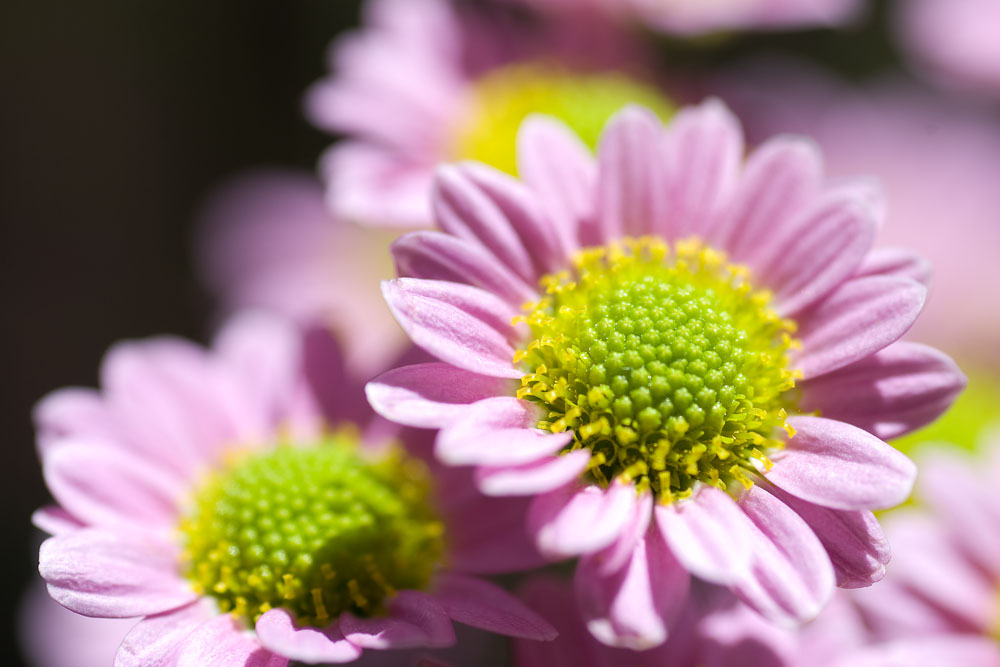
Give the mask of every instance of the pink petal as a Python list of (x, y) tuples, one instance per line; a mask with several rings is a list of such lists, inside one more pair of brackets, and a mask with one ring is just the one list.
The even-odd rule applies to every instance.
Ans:
[[(671, 240), (694, 235), (704, 238), (709, 236), (736, 190), (744, 149), (742, 130), (739, 122), (726, 106), (716, 99), (711, 99), (698, 106), (680, 110), (673, 118), (666, 132), (665, 151), (667, 168), (666, 187), (666, 221), (653, 228)], [(653, 219), (653, 225), (657, 225), (659, 219)]]
[(614, 542), (597, 554), (592, 555), (593, 562), (599, 563), (601, 573), (607, 575), (617, 572), (626, 566), (643, 539), (646, 535), (653, 517), (653, 510), (654, 500), (651, 492), (645, 491), (639, 494), (631, 514)]
[(850, 280), (834, 292), (800, 320), (799, 338), (804, 346), (798, 364), (807, 380), (838, 369), (883, 349), (903, 335), (912, 325), (923, 306), (927, 289), (918, 283), (906, 279), (887, 276), (869, 276)]
[(554, 639), (557, 633), (549, 623), (525, 606), (520, 600), (497, 586), (482, 579), (451, 573), (439, 576), (434, 587), (433, 595), (452, 619), (466, 625), (499, 633), (507, 636), (546, 641)]
[(464, 415), (470, 404), (492, 396), (513, 394), (512, 383), (493, 377), (478, 375), (444, 363), (427, 363), (402, 367), (388, 371), (368, 383), (364, 391), (373, 409), (387, 419), (409, 426), (424, 428), (440, 428)]
[(514, 664), (520, 667), (613, 667), (616, 658), (621, 658), (620, 651), (596, 643), (581, 621), (572, 588), (563, 581), (552, 576), (538, 575), (527, 580), (518, 590), (519, 597), (531, 608), (552, 622), (560, 634), (554, 642), (541, 642), (530, 640), (516, 640), (513, 647)]
[(771, 245), (772, 256), (766, 267), (757, 265), (767, 284), (774, 289), (779, 310), (784, 316), (793, 315), (809, 307), (853, 275), (873, 243), (876, 230), (875, 214), (868, 203), (850, 190), (839, 190), (828, 194), (794, 220), (788, 223), (783, 230), (785, 235)]
[[(410, 288), (417, 282), (431, 282), (412, 279), (399, 279), (383, 283), (383, 294), (395, 317), (416, 345), (442, 360), (475, 373), (497, 377), (520, 378), (522, 374), (512, 363), (514, 352), (505, 334), (476, 316), (492, 300), (489, 294), (480, 290), (481, 309), (474, 302), (467, 305), (471, 312), (457, 305), (411, 292)], [(454, 283), (435, 282), (437, 287), (448, 285), (460, 286)], [(506, 309), (505, 304), (499, 312)]]
[(932, 422), (945, 412), (966, 385), (966, 377), (948, 356), (930, 347), (905, 341), (900, 341), (841, 369), (802, 383), (802, 412), (820, 410), (824, 416), (849, 423), (864, 429), (884, 440), (896, 438)]
[(31, 517), (32, 524), (39, 529), (52, 535), (58, 535), (85, 528), (85, 524), (59, 506), (51, 505), (40, 508), (34, 512)]
[(535, 461), (549, 457), (569, 443), (572, 438), (572, 432), (554, 434), (534, 428), (538, 419), (537, 408), (531, 404), (510, 396), (484, 399), (467, 407), (463, 416), (442, 429), (437, 438), (435, 449), (436, 457), (449, 465), (515, 465)]
[(785, 449), (773, 456), (774, 466), (766, 473), (767, 479), (789, 493), (807, 501), (835, 509), (848, 510), (886, 509), (904, 502), (909, 496), (916, 477), (916, 466), (903, 454), (862, 429), (831, 419), (807, 416), (789, 418), (789, 423), (797, 433), (787, 443)]
[(397, 593), (389, 603), (386, 616), (360, 619), (348, 613), (343, 614), (340, 621), (340, 629), (348, 641), (363, 648), (382, 649), (395, 649), (419, 646), (436, 647), (449, 646), (455, 643), (455, 634), (447, 612), (432, 596), (414, 590), (404, 590)]
[(800, 623), (816, 617), (833, 594), (835, 579), (832, 566), (824, 548), (807, 524), (793, 511), (756, 484), (741, 496), (739, 504), (754, 525), (754, 543), (750, 575), (733, 588), (737, 596), (761, 614), (778, 623), (785, 625)]
[(876, 518), (871, 512), (837, 510), (810, 503), (784, 492), (779, 488), (771, 487), (769, 491), (798, 514), (811, 528), (825, 548), (833, 566), (837, 581), (837, 586), (843, 588), (855, 588), (866, 587), (883, 579), (891, 555), (889, 544)]
[(946, 635), (935, 637), (915, 637), (868, 646), (851, 652), (843, 658), (832, 663), (831, 667), (951, 667), (958, 665), (965, 667), (997, 667), (1000, 663), (1000, 649), (995, 640), (983, 637), (955, 635)]
[(473, 181), (462, 166), (449, 165), (438, 168), (432, 198), (432, 204), (438, 224), (443, 231), (465, 240), (478, 242), (518, 276), (530, 284), (534, 283), (538, 276), (530, 256), (516, 230), (497, 203)]
[(540, 550), (551, 558), (565, 558), (594, 552), (610, 545), (617, 539), (634, 515), (637, 495), (632, 485), (615, 481), (606, 490), (592, 484), (581, 488), (574, 485), (536, 497), (528, 516), (528, 530), (533, 534)]
[(47, 395), (33, 409), (33, 419), (37, 433), (39, 450), (44, 455), (54, 441), (61, 441), (67, 436), (87, 436), (108, 441), (120, 440), (120, 434), (100, 393), (92, 389), (74, 388), (59, 389)]
[(885, 275), (907, 278), (928, 286), (931, 279), (932, 269), (930, 263), (922, 257), (906, 249), (890, 247), (874, 248), (865, 258), (856, 272), (856, 276)]
[(711, 582), (721, 584), (730, 584), (746, 575), (750, 566), (753, 529), (746, 515), (728, 494), (714, 487), (704, 486), (696, 492), (694, 497), (665, 506), (657, 507), (655, 511), (658, 527), (671, 550), (680, 563), (694, 575)]
[(665, 158), (662, 148), (664, 132), (661, 122), (654, 114), (645, 108), (632, 105), (618, 112), (608, 121), (601, 136), (598, 151), (597, 203), (597, 230), (584, 229), (585, 243), (602, 244), (625, 235), (638, 236), (649, 234), (662, 227), (667, 213), (664, 187), (665, 177)]
[(690, 578), (685, 568), (677, 562), (656, 531), (650, 531), (636, 546), (630, 558), (622, 569), (610, 576), (604, 573), (601, 565), (594, 556), (586, 556), (579, 562), (574, 578), (574, 585), (582, 614), (592, 634), (605, 645), (644, 650), (663, 644), (669, 636), (671, 623), (687, 600)]
[(289, 659), (310, 664), (351, 662), (361, 656), (362, 648), (345, 639), (336, 623), (324, 629), (297, 626), (291, 613), (279, 607), (265, 612), (257, 621), (255, 627), (256, 636), (265, 649)]
[(747, 262), (767, 254), (776, 230), (783, 229), (803, 208), (819, 190), (822, 178), (822, 160), (814, 143), (799, 138), (777, 137), (764, 143), (749, 156), (739, 185), (730, 205), (710, 237), (721, 247), (727, 250), (736, 261)]
[(436, 231), (418, 231), (403, 236), (395, 241), (391, 247), (398, 276), (457, 282), (478, 287), (495, 294), (516, 307), (537, 299), (536, 291), (479, 244)]
[(204, 601), (199, 602), (173, 611), (146, 617), (131, 629), (122, 642), (115, 657), (115, 667), (174, 667), (183, 642), (190, 634), (204, 623), (218, 614), (211, 609), (211, 604)]
[(83, 615), (116, 618), (123, 618), (156, 614), (186, 605), (199, 597), (177, 573), (179, 553), (174, 545), (146, 535), (123, 535), (91, 529), (85, 529), (49, 538), (42, 544), (39, 557), (39, 572), (47, 584), (50, 595), (63, 606)]
[(186, 488), (173, 474), (125, 451), (107, 446), (99, 442), (89, 442), (77, 438), (55, 449), (45, 458), (43, 470), (47, 485), (60, 505), (84, 523), (112, 527), (130, 527), (135, 530), (150, 529), (172, 529), (176, 519), (178, 504)]
[(587, 146), (562, 122), (550, 116), (530, 115), (522, 123), (517, 138), (517, 151), (518, 171), (522, 180), (540, 200), (561, 239), (566, 254), (576, 249), (581, 227), (593, 216), (593, 194), (597, 176), (593, 158)]
[(547, 561), (539, 552), (525, 527), (529, 501), (524, 498), (493, 498), (477, 494), (454, 504), (446, 513), (450, 566), (456, 571), (478, 574), (495, 574), (528, 570), (543, 566)]
[(175, 665), (179, 667), (204, 667), (208, 665), (215, 667), (286, 667), (289, 663), (288, 658), (271, 652), (262, 646), (257, 637), (244, 631), (237, 622), (229, 614), (222, 614), (208, 620), (188, 635), (182, 644)]
[(476, 470), (477, 485), (485, 494), (497, 496), (524, 495), (533, 495), (554, 490), (578, 478), (588, 466), (591, 456), (589, 451), (581, 449), (573, 451), (557, 457), (552, 457), (516, 466), (480, 467)]

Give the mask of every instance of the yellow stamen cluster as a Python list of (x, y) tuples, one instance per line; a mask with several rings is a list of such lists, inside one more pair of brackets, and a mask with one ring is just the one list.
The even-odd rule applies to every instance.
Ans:
[(222, 610), (229, 612), (250, 626), (268, 609), (279, 607), (293, 611), (299, 625), (325, 626), (346, 610), (364, 617), (382, 612), (385, 601), (399, 589), (423, 589), (443, 557), (443, 526), (429, 506), (430, 480), (424, 464), (395, 449), (375, 462), (364, 459), (355, 446), (356, 436), (345, 431), (332, 435), (310, 448), (279, 446), (268, 451), (249, 454), (226, 469), (209, 477), (195, 495), (190, 513), (181, 521), (182, 569), (198, 592), (215, 598)]
[(538, 426), (553, 432), (573, 431), (575, 437), (566, 451), (587, 447), (593, 454), (587, 475), (602, 486), (617, 478), (651, 491), (662, 503), (688, 496), (698, 481), (729, 491), (733, 484), (752, 485), (746, 471), (756, 471), (755, 462), (769, 467), (768, 451), (783, 446), (783, 430), (792, 434), (786, 421), (797, 373), (788, 369), (790, 352), (796, 345), (794, 323), (778, 316), (770, 306), (771, 293), (751, 287), (747, 268), (729, 263), (724, 255), (694, 239), (677, 242), (673, 247), (659, 239), (644, 237), (581, 250), (573, 259), (572, 270), (542, 278), (546, 297), (526, 307), (527, 315), (518, 319), (530, 325), (534, 339), (514, 356), (526, 371), (517, 396), (538, 403), (547, 413)]

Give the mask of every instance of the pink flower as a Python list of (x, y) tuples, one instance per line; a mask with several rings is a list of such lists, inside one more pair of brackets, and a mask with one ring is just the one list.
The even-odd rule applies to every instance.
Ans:
[(388, 232), (343, 224), (332, 218), (325, 207), (322, 187), (313, 175), (295, 170), (261, 169), (232, 179), (217, 190), (203, 208), (199, 253), (200, 267), (206, 283), (228, 313), (247, 308), (265, 309), (304, 324), (322, 322), (334, 327), (345, 348), (349, 370), (361, 377), (370, 377), (393, 362), (404, 349), (405, 338), (385, 308), (378, 290), (379, 280), (391, 277), (392, 269), (388, 248), (395, 235)]
[(903, 47), (930, 78), (945, 87), (964, 90), (977, 95), (1000, 97), (1000, 42), (997, 29), (1000, 24), (1000, 5), (992, 0), (907, 0), (896, 5), (897, 31)]
[(600, 0), (512, 0), (547, 10), (579, 12), (581, 5), (620, 17), (637, 20), (656, 30), (671, 34), (690, 35), (737, 30), (767, 30), (842, 25), (856, 17), (862, 5), (862, 0)]
[[(42, 400), (36, 412), (45, 479), (58, 505), (37, 511), (35, 524), (54, 535), (41, 546), (39, 570), (53, 599), (86, 617), (142, 618), (124, 638), (116, 665), (284, 665), (290, 662), (349, 662), (366, 650), (453, 644), (453, 621), (508, 634), (552, 639), (552, 628), (509, 594), (475, 575), (531, 566), (538, 562), (530, 545), (517, 539), (524, 509), (476, 494), (467, 473), (448, 469), (434, 480), (448, 493), (432, 498), (428, 468), (412, 456), (384, 446), (385, 424), (358, 422), (358, 387), (337, 370), (342, 363), (330, 338), (318, 329), (303, 337), (279, 321), (248, 314), (225, 326), (211, 352), (173, 338), (119, 344), (110, 351), (101, 368), (103, 390), (63, 389)], [(343, 425), (345, 417), (366, 430), (367, 446), (351, 430), (327, 430), (326, 424)]]
[[(887, 192), (886, 218), (877, 238), (888, 261), (892, 260), (890, 247), (904, 245), (931, 261), (935, 271), (925, 313), (909, 335), (981, 364), (1000, 368), (1000, 293), (982, 288), (1000, 279), (994, 253), (1000, 246), (1000, 191), (995, 186), (995, 175), (1000, 168), (1000, 131), (993, 116), (931, 95), (912, 86), (890, 82), (854, 89), (809, 68), (773, 65), (741, 68), (724, 76), (715, 86), (738, 112), (754, 142), (781, 132), (803, 133), (815, 138), (823, 149), (828, 172), (836, 179), (859, 173), (873, 175)], [(927, 266), (913, 269), (927, 274)]]
[(896, 342), (918, 316), (926, 288), (903, 273), (917, 258), (886, 266), (871, 249), (880, 209), (870, 188), (854, 183), (824, 186), (819, 154), (808, 140), (779, 136), (746, 157), (739, 123), (715, 101), (679, 112), (666, 131), (650, 112), (633, 106), (617, 114), (604, 130), (596, 162), (566, 127), (549, 118), (529, 119), (518, 138), (521, 181), (479, 164), (451, 165), (440, 170), (433, 201), (440, 230), (408, 233), (392, 247), (400, 277), (382, 286), (391, 309), (412, 340), (442, 362), (398, 368), (368, 383), (368, 398), (378, 412), (402, 424), (437, 429), (436, 455), (448, 464), (476, 466), (480, 487), (489, 494), (533, 497), (528, 526), (540, 548), (552, 558), (581, 557), (576, 573), (577, 595), (591, 631), (603, 642), (637, 648), (662, 644), (685, 599), (691, 575), (729, 587), (757, 611), (790, 624), (816, 616), (835, 586), (862, 587), (880, 579), (890, 553), (871, 510), (893, 506), (907, 498), (916, 472), (912, 462), (883, 442), (935, 419), (963, 387), (964, 377), (947, 357), (923, 345)]
[(459, 159), (477, 159), (514, 172), (514, 137), (522, 119), (533, 111), (558, 115), (583, 134), (594, 139), (609, 115), (626, 102), (637, 101), (668, 113), (670, 106), (655, 89), (642, 82), (646, 56), (629, 33), (610, 29), (608, 23), (580, 17), (540, 24), (517, 19), (507, 12), (436, 0), (370, 0), (364, 7), (364, 27), (335, 41), (329, 57), (332, 75), (315, 85), (306, 98), (307, 115), (318, 128), (348, 136), (323, 156), (321, 170), (328, 187), (328, 202), (337, 219), (387, 227), (425, 227), (431, 225), (430, 191), (435, 165)]

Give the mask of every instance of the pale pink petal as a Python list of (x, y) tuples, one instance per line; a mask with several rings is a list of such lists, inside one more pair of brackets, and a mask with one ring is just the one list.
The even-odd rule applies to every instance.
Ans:
[(526, 185), (534, 191), (558, 232), (567, 255), (576, 248), (581, 229), (593, 216), (593, 199), (597, 173), (593, 157), (585, 144), (563, 122), (548, 116), (530, 115), (522, 123), (517, 138), (517, 161), (519, 174)]
[(431, 595), (411, 590), (404, 590), (397, 593), (390, 601), (385, 616), (360, 619), (348, 613), (341, 615), (340, 630), (348, 641), (363, 648), (382, 649), (395, 649), (422, 646), (432, 647), (449, 646), (455, 643), (455, 633), (445, 609)]
[(836, 420), (809, 416), (797, 416), (789, 419), (789, 423), (796, 431), (783, 450), (772, 456), (774, 466), (766, 473), (767, 479), (789, 493), (810, 502), (835, 509), (848, 510), (886, 509), (904, 502), (910, 495), (917, 471), (912, 461), (900, 452), (864, 430)]
[(395, 262), (397, 274), (401, 277), (409, 277), (456, 282), (479, 287), (502, 298), (513, 306), (520, 307), (523, 303), (537, 300), (538, 296), (534, 289), (479, 244), (436, 231), (417, 231), (405, 235), (395, 241), (391, 248)]
[(179, 551), (173, 544), (147, 535), (122, 535), (91, 529), (85, 529), (49, 538), (42, 544), (39, 556), (39, 572), (47, 584), (50, 595), (59, 603), (82, 615), (122, 618), (161, 613), (187, 604), (199, 597), (177, 571)]
[(361, 656), (362, 648), (346, 639), (336, 624), (323, 629), (296, 626), (294, 616), (284, 608), (274, 608), (263, 614), (257, 621), (254, 629), (257, 637), (264, 648), (289, 659), (310, 664), (351, 662)]
[(742, 494), (739, 504), (754, 525), (754, 542), (750, 574), (733, 588), (737, 596), (761, 614), (782, 625), (790, 625), (804, 622), (816, 617), (833, 594), (835, 583), (833, 568), (823, 546), (804, 520), (780, 501), (756, 485)]
[(843, 588), (857, 588), (870, 586), (883, 578), (891, 556), (889, 544), (876, 518), (871, 512), (835, 510), (808, 502), (784, 492), (780, 488), (770, 487), (769, 491), (803, 518), (817, 536), (825, 548), (833, 566), (837, 581), (837, 586)]
[(618, 538), (633, 516), (637, 499), (634, 487), (630, 484), (615, 481), (606, 490), (592, 484), (579, 489), (574, 483), (556, 491), (536, 497), (528, 516), (528, 531), (533, 534), (540, 550), (551, 558), (565, 558), (594, 552), (610, 545)]
[(954, 635), (947, 635), (936, 637), (914, 637), (865, 647), (851, 652), (844, 657), (832, 663), (829, 667), (954, 667), (960, 665), (964, 667), (997, 667), (1000, 663), (1000, 645), (994, 640), (985, 637)]
[(690, 578), (685, 568), (675, 559), (657, 531), (649, 531), (644, 539), (639, 542), (624, 567), (614, 574), (605, 573), (600, 562), (593, 556), (585, 556), (578, 564), (574, 578), (574, 584), (583, 617), (592, 634), (604, 644), (638, 650), (645, 650), (662, 644), (669, 636), (671, 623), (687, 600)]
[(717, 584), (729, 584), (745, 576), (750, 566), (753, 529), (746, 515), (728, 494), (714, 487), (704, 486), (697, 491), (694, 497), (656, 508), (655, 513), (658, 527), (671, 550), (680, 563), (695, 576)]
[(175, 663), (177, 667), (204, 667), (208, 665), (215, 667), (286, 667), (289, 663), (288, 658), (271, 652), (262, 646), (258, 638), (244, 631), (236, 620), (227, 614), (221, 614), (207, 621), (193, 631), (184, 639)]
[(204, 600), (179, 609), (146, 617), (131, 629), (125, 637), (115, 656), (115, 667), (174, 667), (181, 647), (188, 636), (205, 622), (217, 615), (211, 604)]
[(533, 495), (554, 490), (579, 477), (588, 466), (591, 456), (588, 450), (580, 449), (558, 456), (515, 466), (479, 467), (476, 472), (477, 485), (485, 494), (499, 496), (522, 495)]
[(530, 500), (523, 498), (494, 498), (477, 494), (453, 503), (446, 513), (450, 568), (455, 571), (477, 574), (496, 574), (529, 570), (542, 566), (548, 562), (539, 552), (526, 529), (526, 518)]
[(438, 458), (449, 465), (469, 465), (474, 464), (491, 465), (522, 464), (546, 458), (554, 454), (572, 440), (572, 432), (554, 434), (534, 428), (538, 418), (538, 408), (527, 402), (508, 396), (484, 399), (467, 407), (462, 417), (443, 428), (436, 439), (435, 452)]
[(610, 575), (622, 569), (632, 557), (635, 550), (646, 535), (653, 517), (654, 498), (652, 493), (647, 490), (637, 495), (637, 501), (633, 507), (631, 515), (623, 526), (617, 538), (611, 545), (592, 557), (593, 561), (599, 564), (602, 573)]
[(665, 185), (666, 207), (666, 220), (653, 219), (652, 228), (672, 240), (694, 235), (704, 238), (708, 237), (729, 203), (736, 189), (744, 150), (743, 134), (739, 121), (718, 99), (711, 99), (698, 106), (683, 109), (676, 114), (666, 130), (665, 149), (667, 174), (665, 183), (658, 184), (661, 189)]
[(801, 408), (804, 413), (819, 409), (825, 417), (846, 422), (864, 429), (884, 440), (896, 438), (928, 424), (945, 412), (966, 385), (966, 377), (948, 356), (931, 347), (905, 341), (899, 341), (877, 352), (838, 370), (801, 383), (802, 397)]
[(819, 191), (822, 179), (822, 159), (814, 143), (795, 137), (777, 137), (764, 143), (749, 156), (739, 185), (731, 203), (710, 237), (720, 247), (726, 249), (735, 261), (748, 262), (766, 253), (774, 239), (776, 231), (785, 227)]
[[(383, 282), (383, 294), (394, 315), (415, 344), (443, 361), (475, 373), (506, 378), (520, 378), (523, 373), (514, 367), (512, 362), (514, 351), (505, 335), (473, 314), (456, 305), (410, 292), (409, 288), (416, 282), (431, 282), (412, 279), (398, 280)], [(491, 295), (479, 289), (484, 305)], [(450, 284), (438, 281), (438, 285)]]
[(907, 278), (925, 285), (930, 285), (932, 274), (932, 268), (930, 263), (921, 256), (907, 249), (892, 247), (874, 248), (864, 259), (856, 272), (855, 276), (886, 275)]
[(926, 296), (926, 287), (908, 279), (886, 276), (870, 276), (850, 280), (801, 318), (798, 337), (803, 347), (798, 364), (806, 379), (812, 378), (834, 371), (880, 350), (896, 340), (908, 330), (921, 310)]
[(848, 189), (830, 192), (785, 226), (771, 245), (771, 256), (766, 264), (754, 263), (766, 283), (775, 293), (778, 308), (782, 315), (791, 316), (809, 307), (853, 275), (874, 241), (876, 226), (875, 215), (867, 201)]
[(59, 506), (51, 505), (40, 508), (33, 513), (31, 519), (34, 526), (51, 535), (58, 535), (74, 531), (86, 527), (84, 523)]
[(121, 437), (100, 393), (93, 389), (75, 388), (65, 388), (53, 392), (44, 397), (35, 407), (32, 414), (37, 434), (39, 451), (44, 455), (54, 441), (62, 441), (67, 436), (88, 436), (107, 441), (113, 441)]
[(402, 367), (386, 372), (368, 383), (364, 389), (373, 410), (395, 422), (409, 426), (424, 428), (439, 428), (462, 417), (472, 403), (494, 396), (510, 395), (514, 392), (510, 381), (488, 376), (478, 375), (445, 363), (427, 363)]
[(554, 639), (557, 633), (553, 627), (511, 594), (485, 580), (457, 574), (443, 574), (436, 580), (432, 594), (453, 620), (471, 626), (514, 637), (545, 641)]
[(584, 242), (590, 244), (602, 244), (622, 236), (642, 236), (663, 228), (667, 214), (665, 185), (666, 177), (665, 156), (662, 148), (664, 132), (661, 122), (652, 112), (640, 106), (629, 106), (615, 114), (607, 123), (601, 136), (598, 150), (597, 207), (596, 230), (583, 229)]
[(443, 231), (468, 241), (478, 242), (520, 277), (530, 284), (534, 283), (538, 275), (528, 251), (511, 222), (500, 207), (466, 172), (465, 167), (449, 165), (438, 168), (432, 196), (432, 204), (436, 221)]
[(109, 447), (102, 443), (75, 438), (70, 442), (55, 449), (45, 458), (43, 471), (47, 486), (61, 506), (84, 523), (112, 527), (171, 530), (176, 520), (178, 504), (186, 490), (185, 484), (172, 473), (118, 448)]
[(399, 278), (390, 282), (394, 289), (408, 296), (417, 297), (439, 302), (452, 306), (488, 325), (511, 340), (518, 338), (518, 332), (512, 324), (512, 319), (520, 313), (520, 309), (509, 305), (490, 292), (473, 286), (445, 281)]

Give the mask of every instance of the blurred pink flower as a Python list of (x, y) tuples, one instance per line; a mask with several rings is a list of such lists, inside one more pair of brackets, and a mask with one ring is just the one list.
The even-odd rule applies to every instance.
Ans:
[[(117, 665), (286, 665), (290, 659), (308, 663), (353, 661), (366, 649), (446, 646), (455, 641), (451, 620), (511, 635), (552, 639), (552, 627), (498, 587), (474, 575), (534, 566), (539, 560), (529, 542), (521, 539), (524, 508), (476, 494), (468, 472), (442, 469), (437, 480), (445, 493), (424, 502), (426, 471), (412, 457), (385, 450), (386, 424), (360, 418), (360, 387), (342, 372), (338, 349), (326, 333), (318, 329), (304, 336), (281, 321), (252, 313), (233, 320), (220, 332), (211, 351), (172, 337), (116, 345), (101, 368), (103, 390), (64, 389), (47, 396), (37, 407), (38, 440), (46, 482), (59, 505), (40, 509), (34, 516), (37, 526), (54, 535), (41, 546), (39, 570), (53, 598), (72, 611), (95, 617), (142, 618), (125, 637), (116, 657)], [(366, 445), (348, 446), (362, 436), (325, 430), (347, 419), (365, 430)], [(428, 569), (421, 591), (399, 582), (413, 580), (417, 567)], [(386, 562), (412, 565), (394, 575)], [(401, 550), (383, 558), (376, 545)], [(435, 563), (439, 543), (448, 566)], [(315, 535), (318, 524), (333, 532)]]
[(671, 34), (696, 35), (721, 31), (795, 29), (843, 25), (856, 17), (865, 0), (512, 0), (542, 9), (578, 12), (583, 7), (599, 10), (612, 15), (639, 21), (656, 30)]
[(963, 90), (975, 95), (1000, 97), (1000, 4), (994, 0), (903, 0), (895, 4), (898, 36), (903, 46), (919, 67), (933, 80), (945, 87)]
[(439, 0), (370, 0), (364, 6), (363, 27), (336, 40), (329, 54), (330, 76), (316, 84), (306, 97), (306, 113), (317, 127), (348, 137), (329, 150), (322, 160), (321, 170), (328, 187), (328, 202), (335, 215), (342, 220), (391, 227), (427, 227), (433, 222), (429, 201), (433, 170), (439, 163), (476, 158), (512, 172), (516, 128), (527, 114), (538, 111), (562, 116), (579, 131), (592, 130), (595, 135), (611, 113), (629, 100), (655, 105), (658, 92), (644, 84), (644, 52), (628, 32), (610, 29), (606, 22), (579, 17), (546, 23), (517, 20), (506, 12)]
[(1000, 268), (995, 259), (1000, 240), (1000, 188), (996, 187), (996, 175), (1000, 170), (1000, 126), (993, 117), (902, 84), (887, 83), (853, 89), (811, 69), (779, 64), (745, 67), (728, 74), (714, 87), (740, 114), (754, 143), (779, 132), (804, 133), (814, 138), (823, 149), (828, 173), (836, 179), (855, 174), (869, 174), (886, 190), (886, 217), (878, 237), (879, 245), (909, 247), (929, 260), (934, 269), (926, 311), (916, 324), (909, 337), (929, 342), (964, 360), (1000, 369), (1000, 291), (990, 287), (1000, 281)]
[(383, 285), (386, 301), (413, 341), (442, 362), (397, 368), (368, 383), (368, 397), (377, 412), (404, 425), (439, 429), (435, 453), (448, 464), (476, 466), (481, 489), (491, 494), (535, 497), (528, 524), (541, 549), (553, 558), (581, 557), (576, 574), (581, 607), (593, 634), (608, 644), (645, 649), (663, 642), (683, 605), (691, 574), (728, 587), (761, 613), (791, 624), (817, 615), (835, 586), (862, 587), (880, 579), (890, 553), (871, 511), (905, 501), (916, 473), (913, 463), (882, 441), (926, 424), (945, 410), (966, 381), (948, 357), (926, 346), (896, 342), (922, 309), (925, 288), (908, 276), (920, 260), (901, 252), (891, 264), (871, 249), (880, 210), (870, 189), (854, 182), (828, 188), (821, 176), (821, 158), (809, 140), (787, 137), (772, 139), (746, 157), (739, 122), (715, 101), (680, 111), (666, 129), (652, 113), (633, 106), (612, 117), (602, 137), (596, 162), (568, 128), (551, 118), (529, 118), (518, 139), (522, 181), (473, 162), (440, 169), (433, 203), (441, 230), (407, 233), (392, 246), (400, 277)]
[(395, 235), (385, 231), (340, 223), (331, 217), (324, 204), (322, 187), (313, 175), (295, 170), (263, 169), (234, 178), (215, 191), (203, 209), (198, 259), (205, 283), (222, 304), (226, 313), (250, 307), (265, 309), (301, 323), (321, 322), (333, 329), (344, 346), (349, 370), (360, 377), (370, 377), (399, 356), (407, 341), (384, 304), (378, 288), (379, 281), (393, 274), (389, 246)]

